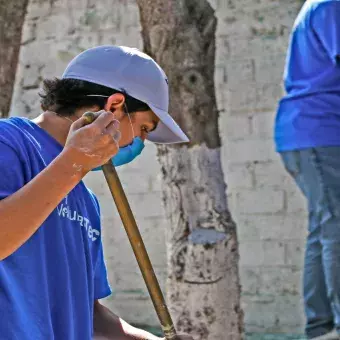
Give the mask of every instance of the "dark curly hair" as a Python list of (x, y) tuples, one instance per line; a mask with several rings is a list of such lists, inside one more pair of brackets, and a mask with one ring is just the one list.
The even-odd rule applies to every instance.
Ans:
[(107, 97), (97, 97), (91, 96), (89, 97), (86, 95), (95, 94), (106, 96), (110, 96), (115, 93), (122, 93), (125, 97), (125, 102), (129, 112), (144, 111), (150, 110), (149, 106), (145, 103), (130, 96), (123, 91), (120, 91), (104, 86), (86, 81), (74, 79), (61, 79), (55, 78), (53, 79), (45, 79), (43, 82), (42, 92), (39, 93), (41, 106), (42, 110), (51, 110), (63, 116), (71, 116), (75, 111), (77, 109), (96, 105), (103, 109), (107, 100)]

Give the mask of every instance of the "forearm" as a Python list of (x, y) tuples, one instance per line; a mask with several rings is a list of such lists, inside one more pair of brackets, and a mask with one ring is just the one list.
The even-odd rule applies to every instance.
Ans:
[(53, 162), (32, 180), (19, 190), (10, 196), (0, 201), (0, 261), (10, 255), (29, 239), (56, 207), (63, 198), (78, 184), (82, 177), (82, 175), (76, 167), (74, 167), (71, 157), (64, 153), (56, 158)]
[(103, 340), (101, 339), (110, 340), (161, 340), (161, 338), (155, 336), (150, 333), (140, 329), (133, 327), (110, 311), (109, 309), (102, 305), (98, 302), (95, 302), (94, 311), (94, 340)]

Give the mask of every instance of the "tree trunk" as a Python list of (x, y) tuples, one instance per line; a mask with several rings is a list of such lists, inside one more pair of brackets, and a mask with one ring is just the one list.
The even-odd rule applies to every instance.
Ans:
[(167, 300), (177, 331), (191, 334), (195, 340), (240, 340), (243, 335), (243, 315), (240, 305), (240, 288), (238, 268), (239, 254), (235, 224), (228, 209), (223, 172), (220, 157), (220, 140), (218, 126), (218, 115), (214, 85), (215, 53), (215, 34), (217, 21), (212, 8), (207, 0), (137, 0), (140, 12), (144, 50), (160, 64), (167, 74), (171, 91), (170, 113), (189, 136), (191, 141), (189, 145), (158, 146), (158, 156), (162, 167), (163, 181), (163, 199), (170, 226), (166, 231), (168, 258)]
[(25, 17), (28, 1), (29, 0), (0, 0), (0, 90), (0, 118), (4, 118), (7, 117), (9, 113), (17, 66), (19, 53), (20, 49), (22, 29)]

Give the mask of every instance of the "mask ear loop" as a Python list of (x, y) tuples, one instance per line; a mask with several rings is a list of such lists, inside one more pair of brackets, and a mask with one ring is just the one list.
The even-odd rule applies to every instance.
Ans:
[(133, 126), (130, 114), (129, 114), (126, 103), (124, 103), (125, 112), (127, 113), (129, 121), (130, 121), (130, 124), (132, 129), (133, 139), (135, 138), (135, 135)]

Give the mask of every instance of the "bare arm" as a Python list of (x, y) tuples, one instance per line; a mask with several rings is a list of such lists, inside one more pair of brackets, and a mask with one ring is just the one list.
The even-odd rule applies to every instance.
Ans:
[(110, 340), (108, 339), (117, 340), (161, 340), (161, 338), (155, 336), (143, 330), (133, 327), (110, 311), (109, 309), (99, 303), (99, 301), (95, 301), (94, 306), (94, 340)]
[(13, 194), (0, 201), (0, 261), (10, 255), (29, 239), (59, 203), (79, 182), (88, 171), (108, 161), (118, 150), (117, 142), (112, 137), (116, 129), (112, 124), (114, 117), (112, 113), (106, 113), (99, 116), (95, 122), (89, 125), (84, 127), (85, 121), (82, 117), (72, 125), (65, 147), (61, 154), (47, 167), (32, 180)]
[(1, 223), (0, 234), (0, 261), (11, 254), (32, 236), (32, 235), (40, 226), (48, 216), (56, 207), (59, 203), (73, 188), (82, 178), (82, 173), (72, 167), (72, 163), (66, 154), (63, 154), (32, 180), (14, 194), (0, 201), (0, 219)]
[[(100, 303), (97, 299), (94, 303), (94, 340), (165, 340), (164, 338), (160, 338), (150, 333), (132, 326), (117, 316), (104, 306), (100, 304)], [(177, 335), (175, 340), (193, 340), (192, 336), (186, 335)]]

